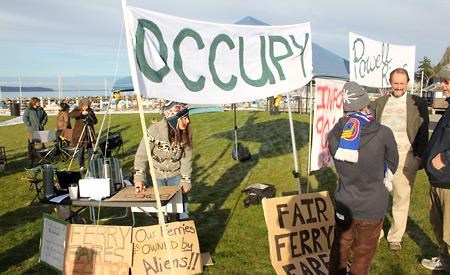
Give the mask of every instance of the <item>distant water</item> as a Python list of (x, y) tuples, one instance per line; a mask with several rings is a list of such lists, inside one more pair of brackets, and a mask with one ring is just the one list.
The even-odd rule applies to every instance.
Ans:
[[(62, 93), (61, 98), (65, 98), (70, 97), (68, 98), (81, 97), (100, 96), (104, 96), (108, 97), (111, 96), (111, 92), (102, 90), (63, 90)], [(59, 94), (58, 91), (29, 91), (21, 93), (23, 98), (39, 97), (46, 98), (59, 98)], [(12, 99), (19, 98), (20, 94), (19, 92), (1, 92), (1, 100)], [(127, 93), (123, 93), (123, 95), (131, 95), (131, 92)]]

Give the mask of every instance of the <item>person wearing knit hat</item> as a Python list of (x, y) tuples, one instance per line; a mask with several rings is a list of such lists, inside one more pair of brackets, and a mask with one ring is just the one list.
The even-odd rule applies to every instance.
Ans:
[[(430, 197), (431, 205), (429, 214), (431, 223), (439, 246), (438, 252), (438, 256), (430, 259), (423, 259), (421, 263), (425, 267), (434, 271), (445, 271), (450, 272), (450, 178), (450, 133), (448, 130), (450, 123), (450, 104), (440, 119), (434, 129), (424, 157), (424, 167), (429, 179), (430, 185)], [(440, 86), (449, 104), (450, 102), (450, 64), (447, 64), (439, 71), (438, 76), (440, 79)]]
[(168, 123), (173, 129), (176, 129), (178, 123), (181, 118), (188, 116), (189, 112), (189, 111), (186, 104), (181, 103), (173, 101), (170, 101), (163, 106), (162, 111), (162, 112)]
[[(329, 274), (355, 274), (369, 274), (372, 260), (378, 246), (378, 241), (387, 209), (389, 196), (387, 189), (384, 184), (384, 172), (385, 168), (393, 172), (397, 170), (398, 160), (398, 152), (394, 136), (391, 130), (375, 121), (368, 108), (370, 101), (366, 92), (357, 82), (348, 82), (343, 87), (343, 104), (345, 115), (337, 122), (328, 135), (328, 145), (331, 156), (332, 155), (339, 180), (334, 196), (335, 214), (335, 233), (330, 255)], [(346, 270), (350, 256), (353, 255), (352, 264), (350, 270)]]
[[(443, 81), (444, 83), (450, 80), (450, 63), (440, 68), (442, 69), (438, 72), (438, 76), (440, 79), (441, 84)], [(442, 89), (448, 92), (448, 90), (443, 87)]]
[[(192, 144), (191, 127), (189, 116), (189, 110), (186, 104), (170, 101), (164, 105), (161, 111), (164, 116), (162, 120), (152, 124), (147, 130), (153, 162), (153, 166), (155, 169), (156, 178), (158, 186), (180, 186), (182, 190), (182, 195), (184, 212), (177, 215), (177, 220), (185, 220), (189, 218), (188, 211), (188, 198), (187, 194), (191, 188), (192, 158)], [(148, 160), (145, 147), (145, 139), (142, 138), (135, 156), (134, 165), (134, 184), (137, 192), (142, 191), (145, 185), (148, 171)]]
[(60, 109), (57, 115), (56, 122), (56, 128), (58, 136), (62, 135), (67, 129), (71, 129), (72, 128), (71, 126), (69, 112), (70, 106), (66, 103), (61, 103), (60, 105)]
[(352, 81), (347, 83), (343, 86), (343, 104), (344, 110), (345, 112), (358, 111), (366, 107), (370, 104), (370, 100), (368, 95), (366, 91), (357, 83)]
[[(412, 187), (414, 184), (417, 172), (421, 168), (423, 156), (428, 143), (429, 129), (429, 123), (428, 108), (426, 100), (418, 96), (407, 93), (409, 78), (408, 71), (403, 68), (396, 68), (390, 74), (391, 94), (382, 96), (376, 99), (372, 105), (372, 113), (378, 122), (390, 128), (394, 133), (396, 140), (400, 158), (399, 165), (397, 172), (393, 177), (392, 183), (393, 187), (392, 196), (392, 221), (391, 226), (386, 236), (390, 250), (394, 252), (402, 249), (401, 241), (407, 226), (408, 215), (411, 198)], [(380, 237), (384, 238), (384, 231)]]

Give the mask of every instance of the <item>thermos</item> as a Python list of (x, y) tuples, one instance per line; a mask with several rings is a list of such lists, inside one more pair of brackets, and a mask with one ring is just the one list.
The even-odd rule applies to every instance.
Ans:
[(115, 185), (113, 183), (111, 176), (111, 171), (110, 160), (109, 158), (105, 158), (104, 160), (103, 169), (103, 178), (109, 178), (110, 190), (110, 192), (114, 192), (115, 190)]
[(54, 185), (54, 170), (51, 164), (46, 164), (44, 165), (43, 166), (43, 183), (45, 198), (48, 200), (52, 198), (57, 194), (55, 194)]

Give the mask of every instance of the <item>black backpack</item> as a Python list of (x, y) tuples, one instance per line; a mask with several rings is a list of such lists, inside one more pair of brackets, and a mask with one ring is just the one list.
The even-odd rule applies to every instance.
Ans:
[(237, 145), (237, 154), (236, 151), (236, 146), (233, 146), (232, 153), (232, 157), (234, 160), (245, 161), (250, 160), (251, 158), (251, 154), (248, 148), (243, 145), (242, 143), (238, 142)]
[(273, 185), (269, 184), (265, 184), (257, 183), (258, 184), (253, 184), (249, 186), (242, 191), (244, 194), (245, 192), (247, 196), (244, 200), (244, 207), (247, 207), (252, 204), (257, 205), (261, 203), (263, 197), (264, 198), (271, 198), (275, 196), (275, 189)]

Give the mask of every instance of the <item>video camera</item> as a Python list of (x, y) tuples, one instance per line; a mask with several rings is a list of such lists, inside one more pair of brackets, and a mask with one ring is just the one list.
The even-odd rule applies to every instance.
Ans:
[(85, 124), (94, 124), (95, 119), (95, 115), (93, 110), (91, 109), (87, 109), (88, 113), (86, 116), (83, 120)]

